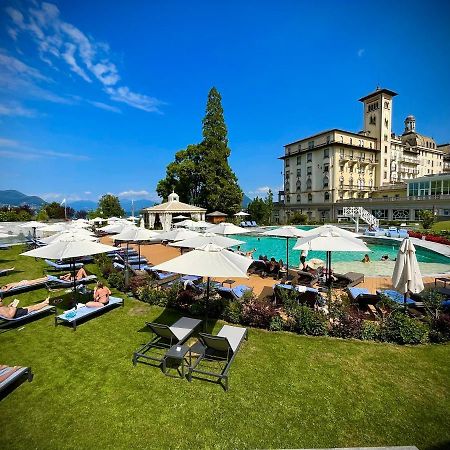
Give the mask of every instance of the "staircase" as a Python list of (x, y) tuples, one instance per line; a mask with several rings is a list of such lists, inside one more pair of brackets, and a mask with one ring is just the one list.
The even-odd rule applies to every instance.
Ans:
[(361, 219), (369, 225), (375, 227), (379, 227), (379, 220), (368, 211), (362, 207), (344, 207), (342, 216), (351, 218), (356, 225), (356, 232), (359, 232), (359, 219)]

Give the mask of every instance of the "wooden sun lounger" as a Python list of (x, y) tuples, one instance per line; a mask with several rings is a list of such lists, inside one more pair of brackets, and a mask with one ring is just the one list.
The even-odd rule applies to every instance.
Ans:
[(55, 327), (59, 324), (65, 324), (70, 325), (73, 329), (75, 331), (78, 322), (92, 317), (97, 316), (119, 305), (124, 306), (124, 301), (122, 298), (114, 297), (109, 297), (109, 301), (107, 305), (99, 307), (88, 307), (84, 306), (75, 310), (76, 315), (70, 318), (70, 314), (73, 310), (66, 311), (66, 312), (55, 317)]
[[(22, 380), (27, 379), (29, 383), (33, 380), (33, 374), (30, 367), (21, 367), (2, 382), (0, 384), (0, 399), (4, 397), (9, 392), (8, 388), (15, 384), (18, 380)], [(8, 367), (0, 370), (0, 375), (5, 375), (12, 368)]]
[[(199, 333), (199, 341), (195, 345), (191, 347), (189, 354), (190, 365), (189, 370), (188, 380), (191, 381), (194, 373), (218, 378), (217, 383), (221, 385), (227, 391), (229, 386), (228, 379), (228, 373), (231, 365), (244, 340), (248, 340), (248, 330), (245, 328), (227, 325), (224, 325), (217, 335), (213, 335), (204, 333)], [(200, 363), (205, 361), (213, 362), (225, 365), (220, 372), (214, 372), (204, 369), (199, 368)], [(192, 352), (199, 355), (192, 365)]]
[(153, 354), (148, 354), (152, 349), (168, 350), (174, 345), (180, 345), (187, 341), (187, 340), (200, 325), (202, 321), (198, 319), (194, 319), (187, 317), (182, 317), (170, 326), (164, 324), (152, 323), (147, 323), (147, 326), (151, 329), (153, 336), (151, 340), (139, 348), (133, 355), (133, 365), (136, 365), (138, 362), (151, 365), (152, 360), (161, 363), (164, 361), (165, 355)]

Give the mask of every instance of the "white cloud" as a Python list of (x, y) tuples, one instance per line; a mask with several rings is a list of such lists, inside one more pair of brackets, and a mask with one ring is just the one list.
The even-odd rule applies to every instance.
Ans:
[(70, 70), (87, 82), (92, 83), (92, 77), (98, 80), (111, 100), (124, 103), (132, 107), (149, 112), (159, 112), (158, 106), (164, 104), (156, 99), (141, 93), (134, 92), (128, 87), (123, 85), (119, 86), (120, 76), (116, 65), (111, 61), (109, 48), (108, 44), (96, 41), (88, 36), (75, 26), (62, 20), (57, 6), (50, 3), (42, 3), (34, 2), (33, 6), (20, 10), (13, 7), (5, 8), (11, 20), (9, 27), (9, 34), (15, 41), (20, 33), (25, 33), (31, 36), (37, 46), (40, 58), (54, 68), (53, 60), (62, 60), (67, 64)]
[(359, 49), (358, 48), (357, 55), (358, 57), (362, 57), (364, 55), (365, 51), (365, 49), (363, 48)]
[(84, 194), (86, 195), (90, 195), (93, 193), (90, 191), (85, 191)]
[(47, 77), (43, 75), (35, 68), (31, 67), (14, 57), (10, 56), (3, 52), (0, 52), (0, 64), (2, 71), (6, 71), (15, 76), (21, 76), (34, 79), (46, 81), (51, 81)]
[(122, 111), (118, 108), (114, 106), (109, 105), (101, 102), (96, 101), (92, 101), (88, 100), (88, 104), (89, 103), (94, 106), (101, 109), (117, 113), (121, 113)]
[(9, 104), (9, 105), (4, 104), (0, 104), (0, 115), (7, 116), (14, 116), (31, 117), (35, 117), (38, 113), (34, 110), (26, 108), (16, 103), (13, 104)]
[(5, 138), (0, 138), (0, 157), (23, 160), (32, 160), (48, 158), (53, 159), (60, 159), (77, 160), (81, 161), (90, 159), (88, 156), (80, 154), (43, 149), (37, 149), (22, 143), (18, 141)]
[(129, 191), (125, 191), (118, 194), (118, 197), (125, 198), (132, 198), (141, 197), (145, 198), (150, 196), (151, 195), (148, 191), (144, 190), (137, 191), (131, 190), (127, 190)]

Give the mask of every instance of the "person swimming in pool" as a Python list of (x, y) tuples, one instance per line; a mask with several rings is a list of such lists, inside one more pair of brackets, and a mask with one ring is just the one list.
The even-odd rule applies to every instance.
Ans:
[(365, 254), (363, 259), (360, 261), (363, 263), (369, 263), (371, 262), (368, 254)]

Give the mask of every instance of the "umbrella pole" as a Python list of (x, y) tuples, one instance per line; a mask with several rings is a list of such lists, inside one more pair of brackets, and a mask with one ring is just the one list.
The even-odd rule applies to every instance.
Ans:
[(129, 276), (128, 269), (128, 252), (129, 244), (127, 241), (126, 245), (126, 249), (125, 262), (126, 260), (125, 267), (125, 287), (128, 288), (128, 280)]
[(73, 285), (73, 298), (74, 306), (76, 309), (77, 301), (76, 282), (75, 261), (75, 258), (72, 258), (72, 267)]
[(287, 237), (286, 240), (286, 280), (289, 280), (289, 237)]
[(210, 294), (210, 277), (207, 277), (207, 288), (206, 292), (205, 311), (205, 318), (204, 331), (207, 331), (208, 315), (209, 298)]
[(138, 263), (139, 271), (141, 267), (140, 266), (141, 253), (140, 252), (140, 242), (138, 242)]

